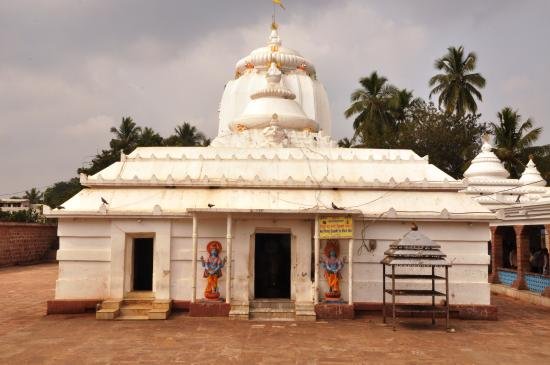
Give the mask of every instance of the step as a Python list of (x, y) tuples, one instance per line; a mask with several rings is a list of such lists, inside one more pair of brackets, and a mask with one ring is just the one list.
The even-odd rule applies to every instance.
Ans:
[(293, 301), (287, 300), (254, 300), (250, 302), (250, 310), (261, 308), (284, 309), (293, 310), (295, 309), (295, 305)]
[(250, 308), (250, 313), (295, 313), (295, 310), (291, 308)]
[(145, 315), (126, 315), (124, 316), (120, 316), (115, 318), (115, 320), (149, 320), (149, 317)]
[(142, 306), (149, 306), (151, 309), (153, 306), (153, 300), (141, 299), (129, 299), (126, 298), (121, 302), (121, 306), (139, 305)]
[(253, 320), (257, 320), (278, 321), (294, 321), (295, 319), (295, 313), (293, 312), (250, 312), (250, 319)]
[(104, 300), (101, 304), (101, 309), (119, 309), (122, 302), (122, 300), (112, 299), (106, 299), (108, 300)]
[(169, 309), (155, 308), (149, 311), (147, 315), (148, 315), (148, 319), (153, 320), (163, 320), (167, 319), (170, 314), (170, 310)]
[(99, 320), (112, 320), (118, 317), (121, 311), (117, 308), (105, 308), (107, 309), (102, 309), (98, 311), (96, 311), (96, 319)]
[(129, 306), (124, 306), (120, 307), (120, 315), (123, 316), (145, 316), (150, 312), (152, 308), (149, 306), (131, 305)]

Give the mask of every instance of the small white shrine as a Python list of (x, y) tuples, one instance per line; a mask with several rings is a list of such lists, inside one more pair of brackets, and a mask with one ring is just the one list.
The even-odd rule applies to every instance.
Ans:
[[(422, 233), (441, 246), (449, 261), (449, 298), (451, 309), (464, 317), (471, 313), (486, 313), (490, 305), (487, 243), (490, 237), (489, 223), (496, 215), (463, 192), (464, 185), (410, 150), (354, 149), (336, 147), (332, 139), (328, 98), (312, 63), (291, 49), (283, 47), (275, 24), (265, 47), (258, 48), (236, 64), (235, 78), (227, 83), (221, 103), (218, 135), (209, 147), (169, 147), (139, 148), (94, 176), (80, 176), (85, 189), (48, 215), (59, 219), (59, 271), (54, 300), (49, 303), (49, 312), (56, 313), (71, 305), (73, 309), (100, 302), (97, 318), (166, 318), (170, 310), (187, 309), (196, 315), (227, 315), (232, 318), (288, 318), (302, 320), (353, 315), (354, 310), (381, 309), (382, 297), (382, 259), (389, 245), (405, 235), (414, 221)], [(403, 284), (412, 289), (423, 284), (413, 280)], [(132, 310), (149, 300), (148, 307)]]
[(550, 249), (550, 189), (531, 158), (527, 163), (523, 172), (519, 179), (511, 179), (503, 164), (495, 154), (487, 135), (483, 142), (482, 150), (465, 173), (464, 181), (466, 188), (464, 192), (480, 203), (496, 213), (497, 219), (491, 223), (491, 246), (492, 271), (488, 281), (494, 284), (502, 284), (493, 286), (493, 290), (500, 293), (509, 293), (504, 286), (522, 290), (527, 290), (550, 297), (550, 278), (547, 267), (544, 267), (544, 257)]

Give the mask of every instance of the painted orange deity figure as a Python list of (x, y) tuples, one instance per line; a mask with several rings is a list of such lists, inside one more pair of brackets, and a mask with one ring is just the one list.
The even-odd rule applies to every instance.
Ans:
[(220, 242), (216, 241), (210, 241), (207, 246), (207, 251), (209, 255), (206, 260), (201, 256), (202, 267), (204, 268), (204, 277), (207, 278), (207, 285), (204, 294), (206, 299), (218, 299), (220, 295), (218, 288), (218, 280), (222, 275), (222, 269), (226, 262), (226, 258), (222, 259), (218, 256), (222, 250), (222, 246)]
[(329, 288), (329, 292), (325, 294), (326, 299), (329, 300), (340, 299), (340, 290), (339, 283), (341, 276), (340, 272), (343, 267), (343, 262), (339, 257), (339, 245), (337, 240), (329, 240), (326, 245), (324, 251), (324, 255), (323, 261), (321, 265), (325, 270), (324, 276), (328, 282)]

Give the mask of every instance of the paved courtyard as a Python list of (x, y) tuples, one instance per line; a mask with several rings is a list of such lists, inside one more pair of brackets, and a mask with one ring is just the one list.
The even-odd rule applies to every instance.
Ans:
[(301, 364), (364, 363), (417, 364), (490, 364), (542, 364), (550, 362), (550, 310), (522, 303), (503, 297), (493, 297), (494, 302), (499, 308), (500, 320), (496, 322), (451, 320), (451, 325), (457, 332), (446, 334), (441, 323), (435, 329), (425, 319), (404, 319), (396, 332), (381, 324), (381, 318), (376, 315), (365, 316), (352, 321), (324, 321), (315, 323), (230, 321), (224, 318), (191, 318), (184, 314), (176, 314), (166, 321), (96, 321), (93, 314), (45, 316), (46, 300), (53, 298), (57, 269), (57, 264), (42, 264), (33, 266), (0, 268), (0, 364), (101, 364), (105, 363), (140, 364), (192, 363), (205, 364), (268, 364), (272, 363)]

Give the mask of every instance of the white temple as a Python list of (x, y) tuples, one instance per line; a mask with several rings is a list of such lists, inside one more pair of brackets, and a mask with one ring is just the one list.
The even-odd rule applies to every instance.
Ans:
[[(380, 308), (382, 300), (382, 269), (380, 263), (388, 246), (409, 231), (410, 223), (415, 222), (423, 233), (439, 244), (451, 263), (450, 275), (450, 305), (464, 317), (469, 313), (485, 313), (490, 306), (487, 243), (490, 237), (489, 223), (496, 215), (467, 195), (474, 189), (483, 189), (483, 184), (468, 187), (467, 193), (460, 192), (465, 186), (410, 150), (353, 149), (338, 148), (330, 137), (331, 125), (328, 99), (312, 64), (295, 51), (284, 47), (274, 25), (267, 46), (256, 49), (236, 64), (236, 78), (227, 83), (221, 103), (218, 135), (210, 147), (167, 147), (139, 148), (94, 176), (81, 176), (81, 182), (86, 188), (47, 216), (59, 218), (59, 273), (54, 300), (49, 303), (49, 312), (60, 312), (69, 304), (75, 308), (102, 302), (97, 318), (166, 318), (170, 310), (186, 308), (204, 315), (228, 315), (233, 318), (271, 318), (279, 316), (306, 320), (330, 316), (330, 309), (323, 308), (326, 293), (330, 291), (321, 262), (327, 241), (320, 236), (321, 227), (329, 217), (353, 218), (352, 238), (338, 239), (338, 256), (343, 262), (340, 278), (341, 304), (354, 310)], [(221, 257), (228, 258), (218, 282), (219, 300), (203, 300), (207, 282), (199, 257), (208, 258), (207, 245), (214, 240), (222, 244)], [(136, 298), (150, 301), (149, 309), (132, 313), (131, 305)], [(419, 288), (424, 284), (411, 279), (407, 288)], [(470, 177), (488, 177), (472, 168)], [(499, 169), (491, 176), (506, 177)]]

